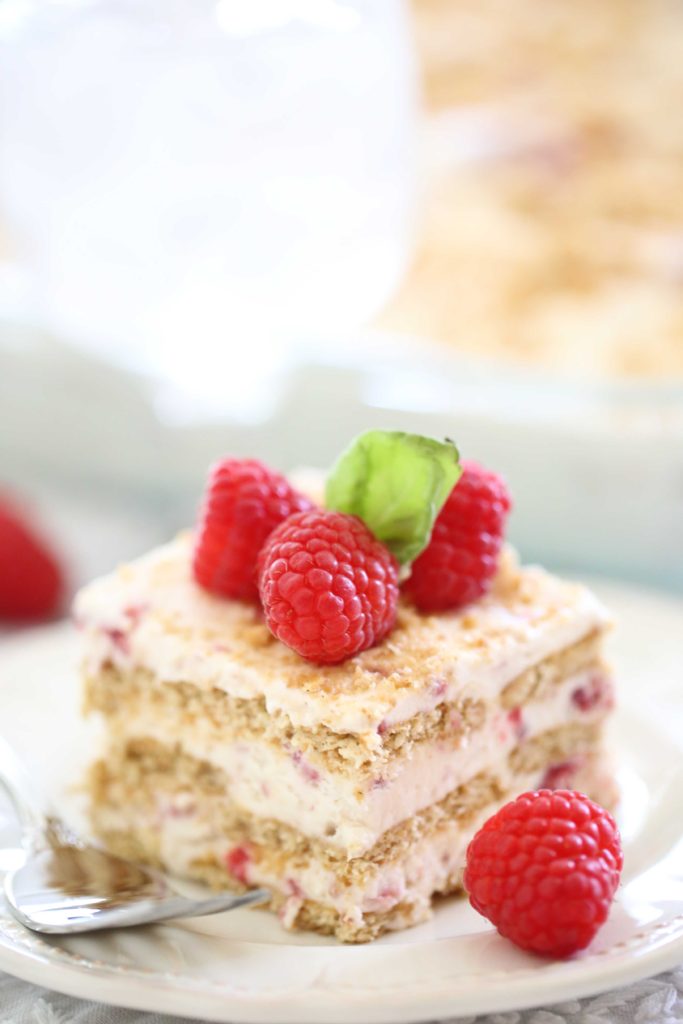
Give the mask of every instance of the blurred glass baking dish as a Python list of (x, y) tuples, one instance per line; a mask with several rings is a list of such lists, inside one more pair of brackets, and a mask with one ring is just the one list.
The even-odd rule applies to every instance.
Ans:
[[(123, 372), (38, 337), (9, 346), (10, 331), (1, 331), (0, 340), (0, 462), (9, 480), (82, 487), (157, 518), (160, 537), (192, 520), (208, 463), (225, 452), (262, 457), (284, 468), (327, 465), (358, 430), (380, 426), (454, 437), (463, 453), (507, 474), (516, 500), (510, 534), (526, 556), (560, 567), (604, 573), (683, 589), (683, 381), (669, 384), (582, 382), (526, 371), (515, 371), (453, 355), (431, 345), (381, 334), (313, 338), (265, 378), (248, 411), (225, 402), (219, 413), (187, 395), (161, 394), (157, 382)], [(41, 383), (41, 414), (27, 397), (38, 378)]]

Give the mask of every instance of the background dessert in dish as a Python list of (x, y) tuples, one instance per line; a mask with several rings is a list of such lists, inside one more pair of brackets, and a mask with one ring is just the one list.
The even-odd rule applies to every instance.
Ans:
[(608, 0), (596, 9), (588, 3), (559, 4), (530, 0), (512, 6), (493, 0), (414, 0), (413, 11), (426, 114), (422, 146), (425, 180), (416, 254), (407, 278), (377, 322), (385, 328), (429, 336), (467, 353), (570, 374), (660, 380), (683, 377), (683, 207), (680, 184), (683, 132), (675, 113), (683, 102), (683, 77), (677, 43), (683, 15), (674, 0), (645, 4), (632, 0)]

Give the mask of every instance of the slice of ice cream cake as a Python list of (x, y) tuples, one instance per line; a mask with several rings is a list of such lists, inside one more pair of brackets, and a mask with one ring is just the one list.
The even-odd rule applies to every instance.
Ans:
[(337, 664), (312, 664), (272, 635), (257, 605), (209, 594), (193, 576), (193, 538), (188, 534), (88, 586), (76, 600), (76, 620), (82, 631), (87, 710), (102, 715), (107, 743), (89, 778), (94, 832), (115, 852), (218, 887), (267, 886), (273, 892), (272, 904), (286, 926), (309, 928), (357, 943), (428, 918), (434, 896), (459, 890), (467, 844), (481, 823), (512, 796), (537, 787), (575, 787), (609, 807), (616, 795), (603, 748), (603, 725), (613, 703), (612, 681), (601, 652), (608, 616), (588, 590), (533, 568), (520, 568), (510, 549), (504, 549), (487, 593), (461, 608), (426, 615), (401, 596), (394, 629), (381, 642)]

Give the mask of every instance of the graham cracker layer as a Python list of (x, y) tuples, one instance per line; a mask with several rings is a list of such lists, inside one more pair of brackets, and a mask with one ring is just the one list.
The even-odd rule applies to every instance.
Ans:
[[(186, 736), (197, 722), (217, 741), (226, 742), (237, 739), (255, 739), (293, 746), (331, 771), (343, 772), (352, 771), (361, 776), (376, 772), (394, 757), (408, 755), (416, 743), (441, 741), (457, 746), (473, 731), (481, 727), (486, 717), (485, 702), (470, 697), (438, 704), (432, 711), (419, 713), (372, 736), (336, 733), (324, 726), (313, 729), (297, 727), (282, 713), (269, 713), (264, 698), (250, 699), (236, 698), (217, 688), (206, 690), (187, 682), (160, 682), (148, 670), (140, 668), (124, 671), (111, 664), (105, 664), (99, 673), (86, 678), (85, 711), (103, 713), (113, 731), (138, 717), (166, 722), (170, 736)], [(596, 632), (546, 659), (521, 674), (504, 688), (500, 701), (506, 709), (544, 697), (565, 678), (591, 667), (600, 668), (599, 658), (602, 634)]]
[[(291, 929), (303, 931), (307, 930), (334, 937), (342, 943), (362, 944), (372, 941), (387, 931), (410, 926), (429, 918), (431, 907), (422, 900), (411, 901), (405, 900), (383, 912), (374, 911), (364, 913), (360, 924), (352, 922), (331, 905), (305, 898), (297, 908), (295, 916), (287, 923)], [(151, 830), (118, 829), (104, 831), (100, 836), (110, 851), (133, 862), (150, 864), (162, 870), (169, 868), (155, 851), (156, 844)], [(244, 891), (245, 887), (230, 876), (221, 860), (213, 855), (193, 860), (191, 867), (191, 878), (216, 890)], [(432, 897), (462, 893), (462, 870), (458, 870), (442, 885), (432, 893)], [(283, 913), (289, 899), (284, 893), (273, 891), (271, 899), (252, 909)]]
[(604, 635), (602, 631), (593, 631), (575, 644), (557, 652), (550, 657), (539, 662), (510, 682), (502, 691), (501, 702), (505, 710), (522, 706), (532, 701), (543, 699), (564, 679), (590, 668), (603, 671), (605, 667), (601, 659), (601, 653)]
[[(111, 749), (107, 757), (93, 767), (90, 778), (91, 816), (95, 832), (112, 851), (129, 858), (167, 868), (162, 851), (163, 818), (159, 815), (160, 801), (182, 794), (186, 800), (183, 812), (197, 817), (199, 834), (206, 831), (228, 847), (246, 846), (255, 865), (268, 877), (282, 879), (313, 862), (334, 877), (341, 891), (367, 888), (382, 868), (401, 864), (420, 841), (434, 839), (449, 829), (468, 830), (488, 807), (493, 808), (528, 785), (528, 779), (550, 767), (583, 756), (591, 758), (601, 749), (601, 725), (572, 724), (543, 734), (519, 745), (511, 754), (509, 766), (515, 774), (504, 779), (495, 772), (483, 772), (439, 801), (386, 832), (366, 855), (350, 858), (343, 852), (275, 820), (254, 818), (230, 801), (223, 772), (208, 763), (189, 756), (179, 749), (150, 740), (129, 741)], [(417, 913), (425, 915), (424, 898), (419, 905), (394, 907), (385, 913), (364, 914), (362, 924), (352, 924), (332, 907), (306, 900), (298, 909), (293, 925), (336, 935), (341, 941), (367, 941), (403, 920), (413, 924)], [(186, 872), (192, 877), (219, 888), (240, 886), (214, 853), (193, 859)], [(459, 886), (460, 877), (452, 876), (439, 892), (451, 892)], [(274, 910), (285, 903), (285, 895), (274, 895)]]

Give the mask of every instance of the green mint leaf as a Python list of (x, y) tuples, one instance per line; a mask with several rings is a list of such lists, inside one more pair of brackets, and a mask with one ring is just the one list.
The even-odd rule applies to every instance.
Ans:
[(411, 563), (428, 544), (436, 517), (461, 474), (457, 447), (450, 441), (441, 442), (425, 436), (400, 432), (372, 430), (357, 437), (335, 463), (326, 482), (325, 502), (328, 508), (359, 516), (379, 539), (388, 547), (402, 564)]

